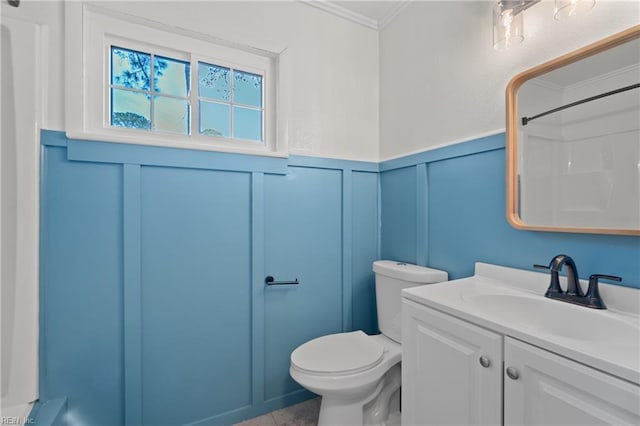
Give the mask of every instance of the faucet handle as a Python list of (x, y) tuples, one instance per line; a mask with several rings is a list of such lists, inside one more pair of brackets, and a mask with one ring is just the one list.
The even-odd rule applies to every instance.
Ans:
[(585, 296), (587, 300), (587, 306), (598, 309), (606, 309), (606, 306), (599, 293), (598, 282), (599, 279), (603, 279), (607, 280), (620, 282), (623, 279), (621, 277), (609, 275), (601, 274), (594, 274), (589, 277), (589, 284), (587, 292)]
[(603, 274), (594, 274), (590, 276), (590, 281), (593, 279), (597, 280), (599, 279), (603, 279), (612, 281), (621, 282), (622, 278), (618, 276), (615, 276)]
[(552, 269), (551, 265), (547, 266), (543, 265), (535, 264), (533, 266), (534, 269), (549, 271), (551, 272), (551, 279), (550, 284), (545, 294), (545, 297), (553, 297), (553, 295), (562, 294), (563, 292), (560, 286), (559, 278), (557, 270)]

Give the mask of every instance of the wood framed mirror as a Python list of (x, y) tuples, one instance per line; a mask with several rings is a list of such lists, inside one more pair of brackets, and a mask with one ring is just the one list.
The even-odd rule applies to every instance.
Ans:
[(640, 235), (640, 29), (639, 25), (518, 74), (510, 82), (506, 90), (507, 219), (514, 228), (544, 231), (628, 235)]

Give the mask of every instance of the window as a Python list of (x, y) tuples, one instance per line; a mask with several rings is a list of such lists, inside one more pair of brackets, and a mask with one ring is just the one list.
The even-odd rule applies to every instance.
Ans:
[(191, 63), (184, 61), (112, 45), (110, 65), (110, 126), (187, 135), (191, 134), (191, 107), (197, 108), (199, 134), (214, 137), (220, 137), (259, 142), (263, 142), (263, 75), (199, 61), (197, 65), (198, 103), (193, 107), (190, 102)]
[(263, 103), (262, 89), (263, 76), (203, 62), (198, 62), (198, 84), (199, 132), (204, 135), (221, 136), (254, 141), (262, 141)]
[(142, 52), (111, 46), (110, 80), (110, 122), (112, 126), (187, 134), (190, 130), (190, 107), (189, 103), (190, 81), (190, 64), (186, 62)]
[[(175, 29), (178, 33), (170, 32), (148, 21), (143, 25), (109, 15), (106, 11), (85, 5), (82, 10), (83, 28), (83, 81), (81, 118), (72, 127), (80, 130), (68, 132), (70, 136), (120, 142), (203, 149), (272, 153), (279, 155), (286, 153), (286, 145), (276, 143), (276, 55), (250, 48), (236, 47), (224, 42), (207, 40), (206, 36)], [(69, 96), (77, 96), (77, 90)]]

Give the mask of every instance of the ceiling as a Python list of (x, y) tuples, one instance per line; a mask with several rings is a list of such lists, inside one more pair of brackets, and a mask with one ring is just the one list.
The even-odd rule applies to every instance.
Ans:
[(328, 12), (374, 29), (380, 29), (386, 25), (405, 7), (409, 4), (411, 0), (376, 0), (378, 1), (362, 0), (340, 1), (334, 0), (302, 0), (305, 4), (324, 10)]

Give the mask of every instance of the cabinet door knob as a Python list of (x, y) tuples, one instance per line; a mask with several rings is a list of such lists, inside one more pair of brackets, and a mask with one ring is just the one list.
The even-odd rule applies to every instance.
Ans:
[(479, 359), (480, 365), (485, 368), (491, 367), (490, 366), (491, 364), (491, 360), (489, 358), (485, 356), (481, 356)]
[(519, 377), (519, 373), (517, 369), (513, 367), (510, 367), (506, 368), (506, 373), (509, 378), (513, 380), (517, 380)]

